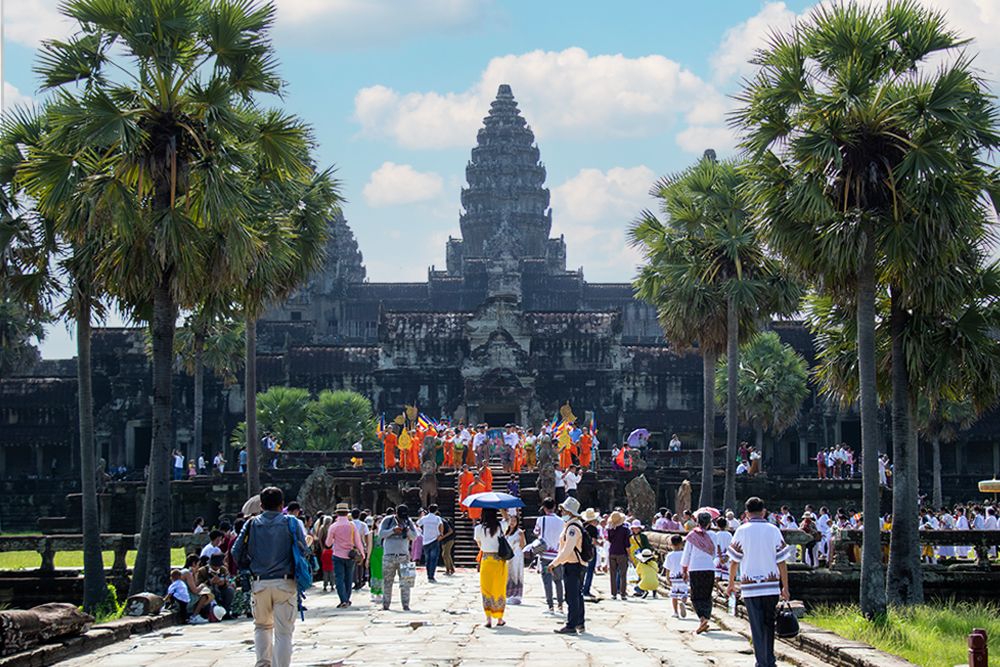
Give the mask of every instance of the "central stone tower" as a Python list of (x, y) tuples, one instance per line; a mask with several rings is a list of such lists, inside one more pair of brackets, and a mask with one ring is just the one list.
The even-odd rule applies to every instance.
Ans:
[(539, 159), (539, 152), (533, 132), (521, 115), (509, 85), (499, 85), (498, 93), (479, 132), (466, 171), (468, 187), (462, 189), (461, 200), (464, 211), (460, 217), (461, 239), (449, 239), (447, 251), (447, 270), (450, 275), (460, 276), (466, 273), (466, 262), (504, 257), (518, 263), (524, 259), (542, 260), (556, 271), (565, 270), (565, 246), (562, 239), (549, 239), (552, 221), (549, 190), (544, 187), (546, 171)]

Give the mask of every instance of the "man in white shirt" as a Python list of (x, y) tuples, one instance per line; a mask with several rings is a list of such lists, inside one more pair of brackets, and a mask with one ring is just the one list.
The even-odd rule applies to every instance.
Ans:
[(487, 435), (485, 426), (480, 426), (473, 437), (472, 442), (474, 453), (476, 460), (477, 466), (481, 467), (486, 464), (488, 456), (486, 441), (487, 441)]
[(175, 449), (172, 456), (173, 464), (173, 480), (179, 480), (183, 479), (184, 473), (184, 456), (179, 452), (181, 451)]
[(520, 441), (520, 436), (516, 433), (513, 424), (508, 424), (503, 435), (503, 442), (506, 449), (505, 455), (502, 458), (504, 472), (509, 473), (513, 471), (513, 463), (515, 458), (517, 445)]
[(224, 473), (226, 460), (223, 457), (222, 452), (220, 452), (213, 458), (213, 464), (220, 474)]
[(736, 581), (740, 581), (741, 593), (750, 623), (756, 664), (761, 667), (775, 667), (774, 638), (776, 607), (779, 599), (789, 600), (788, 574), (786, 561), (794, 554), (794, 549), (785, 543), (781, 531), (764, 520), (763, 515), (765, 510), (763, 501), (757, 497), (751, 497), (744, 503), (749, 520), (738, 528), (734, 534), (728, 550), (730, 561), (730, 579), (726, 593), (728, 597), (734, 593)]
[(197, 461), (197, 470), (200, 475), (206, 473), (206, 462), (203, 454), (199, 454)]
[(417, 526), (421, 530), (423, 539), (423, 551), (426, 567), (428, 582), (436, 583), (435, 575), (440, 555), (440, 539), (444, 531), (444, 524), (438, 513), (438, 505), (433, 504), (428, 507), (428, 513), (417, 521)]
[(556, 468), (554, 477), (555, 501), (560, 504), (566, 497), (565, 482), (564, 471), (557, 470)]
[(559, 613), (563, 611), (564, 590), (563, 585), (563, 568), (557, 567), (550, 571), (548, 567), (557, 556), (559, 552), (559, 542), (564, 526), (562, 519), (554, 514), (556, 503), (552, 498), (547, 498), (542, 501), (542, 515), (536, 519), (533, 533), (545, 543), (545, 549), (538, 560), (547, 604), (550, 612), (554, 612), (553, 597), (553, 582), (555, 586), (556, 599)]
[(749, 469), (744, 461), (740, 461), (739, 465), (737, 467), (735, 474), (739, 476), (741, 475), (745, 475), (748, 473)]
[(576, 497), (578, 485), (582, 478), (578, 466), (574, 465), (563, 472), (563, 478), (566, 496), (569, 497)]
[(680, 451), (682, 444), (676, 432), (672, 437), (668, 445), (668, 451), (675, 452)]
[(222, 553), (220, 546), (226, 535), (221, 530), (214, 529), (209, 533), (210, 540), (202, 549), (199, 555), (200, 558), (211, 558), (211, 556)]

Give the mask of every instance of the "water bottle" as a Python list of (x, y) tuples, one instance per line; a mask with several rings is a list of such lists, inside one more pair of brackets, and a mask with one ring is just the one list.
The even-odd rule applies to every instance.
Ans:
[(730, 615), (735, 615), (736, 612), (737, 600), (735, 593), (729, 595), (728, 606), (728, 611)]

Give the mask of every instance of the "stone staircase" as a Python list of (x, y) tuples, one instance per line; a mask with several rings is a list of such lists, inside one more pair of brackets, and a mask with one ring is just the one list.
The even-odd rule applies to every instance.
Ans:
[[(464, 567), (475, 568), (479, 549), (474, 539), (474, 522), (469, 519), (459, 504), (457, 494), (454, 500), (454, 514), (452, 519), (456, 534), (453, 550), (454, 561), (457, 567)], [(500, 464), (491, 462), (490, 467), (493, 477), (493, 491), (506, 492), (507, 486), (512, 474), (503, 472)], [(457, 473), (454, 473), (454, 488), (458, 489)]]

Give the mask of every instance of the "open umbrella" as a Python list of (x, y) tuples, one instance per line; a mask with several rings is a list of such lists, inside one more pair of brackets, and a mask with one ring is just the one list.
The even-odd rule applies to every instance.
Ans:
[(247, 517), (257, 514), (260, 514), (262, 511), (260, 495), (258, 494), (249, 498), (244, 504), (241, 510), (242, 514)]
[(700, 513), (707, 513), (711, 516), (713, 520), (718, 518), (722, 514), (719, 510), (713, 507), (704, 506), (698, 509), (693, 512), (693, 514), (696, 518)]
[(469, 508), (494, 508), (498, 509), (517, 508), (521, 508), (525, 506), (522, 500), (515, 496), (505, 493), (493, 491), (469, 495), (461, 503)]
[(650, 435), (650, 433), (647, 429), (642, 428), (631, 431), (626, 441), (629, 446), (634, 447), (640, 447), (644, 446)]

